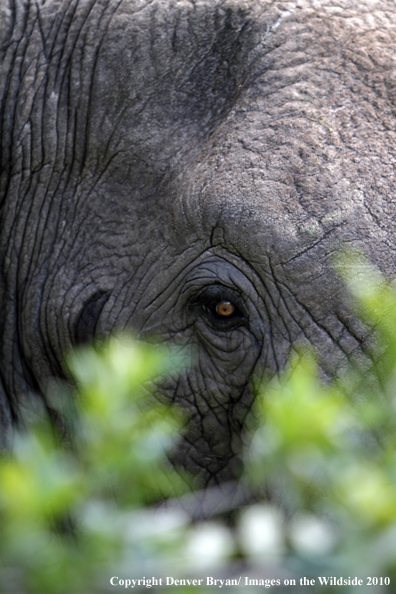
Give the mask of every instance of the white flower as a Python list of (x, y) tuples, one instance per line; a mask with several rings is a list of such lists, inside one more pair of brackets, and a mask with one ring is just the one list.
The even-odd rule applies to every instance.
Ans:
[(295, 517), (292, 521), (290, 527), (290, 540), (293, 547), (299, 552), (306, 555), (310, 555), (319, 556), (328, 554), (332, 552), (337, 542), (337, 537), (335, 533), (334, 528), (330, 523), (313, 515), (303, 514)]
[(249, 556), (263, 555), (268, 556), (282, 556), (284, 549), (283, 527), (284, 521), (281, 511), (270, 505), (254, 505), (243, 511), (240, 517), (239, 532), (240, 545), (244, 553)]

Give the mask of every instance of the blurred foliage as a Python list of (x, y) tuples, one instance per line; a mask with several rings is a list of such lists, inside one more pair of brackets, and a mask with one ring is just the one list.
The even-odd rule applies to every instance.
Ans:
[[(297, 579), (297, 587), (276, 587), (278, 592), (307, 591), (298, 586), (301, 576), (318, 580), (317, 576), (359, 576), (365, 583), (368, 576), (390, 577), (391, 586), (377, 584), (357, 591), (393, 592), (396, 575), (396, 293), (394, 287), (357, 257), (339, 263), (360, 317), (373, 331), (376, 354), (360, 365), (350, 363), (344, 375), (329, 383), (322, 382), (314, 353), (306, 351), (296, 354), (284, 374), (260, 390), (256, 404), (257, 427), (245, 455), (245, 473), (240, 482), (253, 503), (240, 509), (230, 500), (227, 522), (220, 515), (192, 524), (188, 512), (189, 477), (178, 475), (165, 456), (173, 447), (183, 423), (179, 413), (155, 402), (148, 388), (150, 381), (181, 368), (178, 358), (157, 346), (146, 346), (120, 336), (100, 348), (87, 348), (77, 352), (69, 362), (79, 390), (74, 395), (61, 388), (57, 402), (68, 427), (66, 437), (38, 415), (27, 432), (16, 435), (13, 452), (0, 460), (0, 591), (9, 594), (84, 594), (115, 591), (109, 583), (111, 576), (136, 579), (145, 576), (203, 577), (208, 575), (223, 578), (250, 576), (254, 579)], [(309, 587), (309, 592), (340, 592), (340, 586)], [(198, 588), (168, 587), (167, 592), (193, 592)], [(153, 504), (171, 497), (167, 507)], [(356, 587), (345, 585), (342, 592), (355, 591)], [(204, 583), (198, 591), (214, 591)], [(255, 592), (254, 586), (241, 587), (244, 591)]]
[[(0, 464), (0, 590), (6, 592), (59, 593), (99, 591), (102, 572), (109, 583), (107, 569), (127, 556), (131, 556), (134, 565), (151, 557), (160, 544), (160, 539), (140, 538), (143, 518), (133, 512), (160, 498), (179, 495), (186, 490), (186, 483), (167, 462), (165, 452), (172, 447), (182, 422), (175, 412), (153, 400), (143, 385), (167, 369), (176, 367), (175, 356), (166, 355), (161, 349), (138, 344), (125, 337), (113, 339), (100, 349), (80, 349), (69, 362), (78, 386), (78, 394), (71, 398), (64, 387), (58, 395), (67, 424), (67, 440), (63, 439), (58, 430), (46, 420), (46, 415), (37, 415), (28, 432), (15, 435), (12, 455), (4, 456)], [(170, 548), (174, 536), (169, 533), (166, 543)], [(177, 518), (170, 521), (170, 526), (179, 524)]]
[[(278, 528), (273, 535), (284, 565), (291, 569), (294, 574), (314, 577), (320, 575), (361, 576), (365, 585), (367, 576), (389, 576), (392, 585), (396, 580), (396, 293), (394, 286), (371, 268), (360, 256), (340, 259), (339, 265), (354, 301), (358, 315), (371, 331), (371, 341), (375, 343), (370, 364), (351, 363), (343, 375), (330, 383), (321, 382), (314, 353), (306, 351), (295, 356), (286, 372), (264, 389), (257, 400), (258, 428), (253, 438), (246, 465), (246, 472), (251, 484), (258, 490), (265, 484), (268, 492), (275, 494), (277, 506), (263, 506), (278, 517)], [(371, 592), (395, 591), (394, 585), (388, 590), (383, 584), (366, 589)], [(272, 546), (267, 543), (260, 549), (262, 557)], [(344, 586), (343, 592), (354, 591), (354, 586)], [(338, 585), (325, 591), (340, 591)]]

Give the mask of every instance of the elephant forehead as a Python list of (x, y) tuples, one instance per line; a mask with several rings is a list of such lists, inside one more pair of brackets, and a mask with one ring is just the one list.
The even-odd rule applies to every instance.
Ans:
[[(289, 100), (313, 102), (312, 90), (321, 101), (348, 75), (355, 85), (365, 69), (377, 78), (383, 76), (377, 66), (379, 60), (382, 68), (391, 63), (394, 55), (391, 30), (394, 25), (394, 10), (385, 13), (386, 2), (378, 3), (378, 10), (374, 9), (371, 1), (336, 3), (332, 0), (313, 1), (303, 0), (287, 2), (230, 0), (226, 2), (135, 2), (123, 0), (117, 8), (106, 31), (95, 64), (92, 85), (86, 94), (91, 95), (89, 117), (95, 138), (90, 138), (90, 149), (95, 160), (104, 147), (123, 152), (130, 165), (138, 157), (148, 162), (153, 169), (177, 164), (184, 167), (188, 151), (198, 148), (203, 139), (216, 128), (234, 105), (242, 108), (245, 98), (251, 111), (257, 93), (268, 98), (268, 103), (257, 107), (262, 114), (280, 109), (274, 93), (289, 88)], [(315, 72), (321, 73), (310, 88), (296, 87), (296, 81), (311, 80)]]
[(296, 240), (304, 236), (317, 238), (321, 232), (352, 217), (354, 212), (362, 206), (364, 198), (364, 180), (353, 162), (348, 164), (332, 150), (325, 150), (318, 145), (308, 145), (306, 138), (296, 139), (296, 127), (291, 124), (293, 138), (287, 138), (278, 132), (276, 143), (267, 141), (273, 138), (272, 129), (267, 137), (262, 131), (259, 144), (245, 133), (236, 140), (236, 149), (226, 155), (209, 155), (197, 168), (195, 176), (190, 175), (188, 186), (183, 193), (182, 202), (184, 209), (200, 228), (199, 232), (205, 235), (217, 227), (238, 232), (246, 226), (266, 234), (287, 236)]
[(394, 168), (396, 164), (396, 135), (394, 129), (393, 100), (390, 52), (385, 50), (384, 65), (373, 71), (371, 58), (349, 54), (345, 48), (332, 48), (331, 56), (311, 54), (312, 61), (300, 56), (300, 63), (290, 70), (290, 55), (282, 69), (283, 58), (288, 51), (288, 41), (278, 51), (282, 56), (259, 75), (212, 137), (182, 187), (180, 203), (187, 220), (195, 224), (198, 234), (203, 237), (221, 228), (224, 240), (240, 245), (244, 238), (247, 246), (260, 242), (262, 249), (284, 261), (331, 234), (339, 240), (371, 240), (383, 266), (390, 242), (394, 246), (396, 212), (392, 198), (395, 194)]

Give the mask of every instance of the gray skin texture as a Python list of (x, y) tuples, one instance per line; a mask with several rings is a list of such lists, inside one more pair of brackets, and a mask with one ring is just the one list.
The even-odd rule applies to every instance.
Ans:
[[(1, 161), (0, 194), (0, 411), (4, 443), (7, 439), (7, 428), (18, 423), (23, 409), (37, 396), (43, 398), (54, 377), (65, 377), (64, 355), (73, 345), (126, 329), (194, 350), (194, 367), (158, 387), (158, 397), (184, 409), (188, 422), (182, 441), (173, 455), (173, 462), (192, 471), (201, 486), (211, 485), (237, 477), (243, 428), (254, 399), (254, 379), (274, 375), (284, 367), (295, 344), (310, 343), (316, 348), (325, 377), (339, 373), (349, 360), (368, 361), (366, 330), (350, 313), (344, 289), (331, 264), (339, 243), (355, 245), (388, 275), (394, 276), (396, 247), (395, 177), (396, 149), (396, 8), (393, 0), (2, 0), (0, 10), (0, 121)], [(227, 319), (216, 315), (216, 304), (225, 300), (234, 303), (236, 313)]]

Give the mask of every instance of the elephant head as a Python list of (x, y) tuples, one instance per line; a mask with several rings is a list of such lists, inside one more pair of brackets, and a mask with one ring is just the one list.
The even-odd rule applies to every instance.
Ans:
[(1, 171), (0, 297), (1, 303), (0, 412), (3, 429), (18, 421), (24, 402), (46, 393), (52, 377), (65, 377), (64, 354), (76, 344), (126, 329), (194, 350), (195, 366), (161, 385), (158, 396), (185, 409), (189, 424), (173, 461), (191, 470), (203, 486), (231, 479), (238, 473), (238, 456), (244, 423), (254, 400), (254, 379), (277, 374), (286, 364), (294, 345), (305, 342), (315, 346), (325, 376), (338, 373), (349, 359), (365, 359), (365, 327), (349, 312), (342, 285), (331, 268), (334, 252), (339, 244), (353, 242), (389, 275), (394, 273), (395, 234), (396, 92), (396, 10), (391, 0), (210, 0), (4, 0), (1, 9), (0, 30), (2, 75), (0, 81)]

